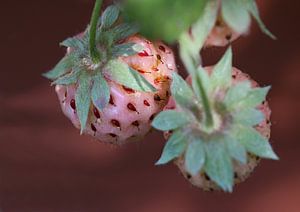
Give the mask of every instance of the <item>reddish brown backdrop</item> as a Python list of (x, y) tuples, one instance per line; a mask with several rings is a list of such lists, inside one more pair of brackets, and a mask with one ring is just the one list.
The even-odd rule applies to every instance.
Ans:
[[(300, 211), (299, 120), (300, 56), (299, 47), (300, 39), (298, 26), (300, 9), (298, 1), (286, 1), (278, 0), (259, 2), (263, 19), (279, 39), (275, 42), (262, 35), (254, 23), (249, 37), (239, 39), (233, 46), (235, 54), (234, 64), (248, 73), (263, 85), (273, 84), (269, 99), (273, 112), (272, 143), (281, 160), (277, 162), (264, 160), (250, 179), (235, 188), (233, 194), (215, 193), (206, 193), (194, 188), (186, 182), (173, 165), (162, 167), (154, 167), (154, 162), (158, 159), (164, 143), (159, 132), (154, 132), (141, 143), (128, 145), (121, 148), (114, 148), (93, 141), (90, 137), (80, 136), (78, 132), (62, 114), (53, 89), (49, 86), (49, 82), (41, 77), (41, 73), (51, 68), (64, 53), (63, 49), (58, 47), (59, 41), (83, 30), (88, 22), (93, 2), (86, 0), (29, 0), (25, 1), (1, 1), (1, 32), (0, 108), (0, 211), (8, 212), (15, 211), (122, 211), (174, 211), (178, 212), (219, 211), (266, 211), (279, 212), (284, 211), (295, 212)], [(204, 53), (205, 64), (212, 64), (220, 57), (223, 50), (212, 49)]]

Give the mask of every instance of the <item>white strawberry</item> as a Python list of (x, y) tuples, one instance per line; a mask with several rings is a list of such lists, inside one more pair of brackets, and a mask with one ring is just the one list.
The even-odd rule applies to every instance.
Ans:
[(153, 43), (142, 37), (136, 34), (136, 27), (125, 23), (118, 25), (115, 23), (119, 14), (118, 9), (114, 6), (109, 6), (103, 14), (97, 30), (97, 47), (100, 51), (100, 60), (95, 63), (88, 52), (89, 46), (89, 29), (78, 36), (68, 39), (61, 44), (68, 47), (67, 53), (63, 60), (51, 71), (45, 76), (54, 80), (55, 88), (59, 98), (62, 110), (67, 117), (71, 120), (75, 127), (81, 128), (82, 133), (88, 134), (103, 142), (117, 144), (121, 144), (142, 138), (151, 128), (151, 122), (155, 115), (163, 109), (167, 102), (169, 97), (169, 89), (172, 72), (176, 71), (176, 67), (172, 50), (162, 43), (158, 42)]
[[(183, 79), (176, 74), (173, 75), (173, 80), (171, 88), (172, 97), (169, 102), (164, 111), (159, 114), (152, 123), (155, 128), (165, 131), (172, 130), (166, 136), (168, 140), (161, 157), (157, 164), (164, 164), (173, 160), (183, 174), (192, 184), (205, 190), (222, 189), (226, 191), (232, 191), (233, 184), (240, 182), (246, 179), (256, 166), (260, 157), (272, 159), (278, 159), (268, 142), (270, 135), (270, 110), (265, 99), (269, 87), (260, 88), (257, 83), (249, 78), (246, 74), (231, 66), (232, 54), (229, 49), (218, 64), (213, 67), (208, 67), (204, 69), (199, 67), (192, 77), (187, 78), (187, 82), (192, 86), (193, 90), (190, 87)], [(207, 94), (207, 99), (202, 97)]]

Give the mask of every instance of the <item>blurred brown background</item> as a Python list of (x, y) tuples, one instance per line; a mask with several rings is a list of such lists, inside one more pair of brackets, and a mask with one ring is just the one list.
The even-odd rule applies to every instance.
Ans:
[[(264, 160), (250, 179), (236, 187), (232, 194), (202, 192), (188, 184), (173, 165), (162, 167), (154, 167), (154, 163), (160, 155), (164, 142), (159, 132), (154, 132), (141, 143), (127, 145), (121, 148), (115, 148), (101, 144), (85, 136), (80, 136), (61, 112), (53, 88), (49, 86), (49, 82), (41, 77), (41, 73), (51, 68), (64, 53), (64, 49), (58, 47), (58, 43), (67, 37), (78, 33), (84, 29), (89, 20), (93, 2), (88, 0), (47, 0), (6, 1), (2, 0), (0, 9), (1, 45), (0, 58), (1, 62), (0, 91), (0, 211), (6, 212), (17, 211), (135, 211), (141, 212), (156, 211), (176, 212), (245, 211), (300, 212), (300, 163), (299, 118), (300, 100), (299, 96), (300, 86), (300, 39), (299, 32), (300, 6), (298, 0), (290, 1), (275, 0), (269, 1), (258, 1), (263, 19), (267, 25), (278, 38), (275, 42), (262, 34), (255, 23), (248, 37), (242, 38), (234, 43), (235, 65), (248, 73), (261, 84), (273, 86), (269, 98), (270, 104), (273, 111), (272, 143), (281, 160), (277, 162)], [(204, 53), (205, 64), (212, 64), (220, 57), (223, 50), (212, 49)]]

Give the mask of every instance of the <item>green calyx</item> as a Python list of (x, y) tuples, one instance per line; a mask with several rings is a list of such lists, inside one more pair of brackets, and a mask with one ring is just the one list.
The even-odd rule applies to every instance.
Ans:
[[(173, 132), (165, 146), (162, 155), (157, 164), (164, 164), (184, 154), (185, 160), (185, 166), (188, 172), (192, 175), (204, 172), (225, 191), (232, 192), (233, 182), (233, 168), (232, 161), (235, 160), (244, 164), (247, 162), (247, 152), (251, 153), (260, 157), (272, 159), (278, 159), (267, 139), (253, 128), (264, 120), (264, 114), (257, 108), (265, 99), (270, 87), (256, 88), (251, 87), (250, 81), (243, 81), (236, 84), (232, 84), (232, 53), (230, 47), (220, 61), (214, 67), (210, 74), (200, 66), (195, 73), (203, 80), (202, 88), (196, 85), (190, 86), (176, 73), (173, 74), (173, 81), (171, 87), (171, 91), (176, 104), (176, 111), (164, 111), (157, 115), (152, 124), (157, 129), (164, 131), (172, 130)], [(212, 116), (212, 125), (207, 125), (204, 109), (201, 89), (207, 94)]]
[(134, 43), (120, 43), (125, 39), (137, 33), (139, 29), (134, 25), (126, 23), (117, 24), (120, 12), (117, 6), (112, 5), (106, 8), (101, 17), (95, 22), (95, 18), (100, 7), (99, 5), (100, 1), (97, 1), (92, 15), (91, 26), (87, 28), (83, 34), (69, 38), (60, 43), (60, 45), (69, 48), (69, 52), (63, 57), (53, 69), (43, 75), (53, 81), (52, 85), (67, 85), (76, 84), (77, 86), (75, 97), (77, 112), (81, 125), (81, 133), (85, 129), (89, 110), (92, 102), (99, 110), (103, 110), (109, 102), (110, 90), (108, 84), (108, 80), (110, 80), (135, 90), (143, 92), (153, 92), (156, 90), (145, 78), (122, 61), (119, 57), (135, 55), (144, 49), (141, 45)]

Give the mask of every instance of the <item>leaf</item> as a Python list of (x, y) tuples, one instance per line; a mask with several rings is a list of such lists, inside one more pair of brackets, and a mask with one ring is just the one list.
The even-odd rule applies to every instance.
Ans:
[(103, 77), (101, 73), (99, 72), (97, 75), (93, 76), (93, 84), (91, 92), (92, 101), (95, 106), (100, 110), (102, 111), (107, 105), (109, 101), (110, 97), (110, 90), (107, 82)]
[(86, 44), (85, 44), (83, 40), (77, 36), (78, 37), (74, 37), (68, 38), (60, 43), (61, 46), (69, 47), (74, 49), (78, 49), (82, 51), (86, 50), (85, 49)]
[(112, 50), (112, 54), (113, 58), (119, 57), (122, 56), (129, 56), (134, 55), (143, 50), (143, 46), (139, 45), (141, 44), (131, 43), (123, 43), (125, 44), (115, 45)]
[(175, 131), (174, 131), (164, 147), (163, 152), (160, 158), (156, 163), (155, 165), (160, 165), (165, 164), (174, 159), (175, 158), (179, 157), (184, 151), (186, 147), (186, 142), (185, 135), (179, 130)]
[(204, 167), (205, 171), (211, 179), (219, 185), (224, 191), (228, 191), (230, 192), (232, 191), (233, 183), (233, 173), (232, 162), (230, 157), (226, 150), (226, 148), (223, 142), (213, 141), (212, 141), (205, 142), (205, 145), (206, 159)]
[(186, 114), (185, 113), (172, 110), (167, 110), (159, 113), (155, 118), (152, 123), (152, 126), (157, 129), (164, 131), (171, 130), (181, 127), (185, 125), (190, 121)]
[(156, 91), (155, 87), (154, 87), (140, 74), (136, 71), (131, 68), (125, 63), (117, 59), (113, 60), (110, 60), (106, 67), (106, 71), (107, 71), (110, 78), (120, 84), (135, 90), (145, 92), (152, 92)]
[(133, 24), (124, 23), (119, 25), (118, 25), (110, 30), (109, 29), (108, 33), (112, 38), (114, 42), (116, 42), (122, 40), (139, 32), (139, 29), (137, 25)]
[(250, 12), (257, 22), (259, 26), (263, 33), (264, 33), (270, 37), (271, 39), (276, 40), (276, 38), (267, 28), (261, 19), (259, 13), (255, 0), (248, 0), (247, 2), (248, 7), (248, 11)]
[(265, 117), (263, 113), (261, 111), (254, 108), (247, 108), (236, 112), (233, 116), (234, 120), (237, 124), (249, 126), (254, 126), (261, 123), (264, 119)]
[(231, 157), (240, 162), (243, 164), (246, 164), (247, 162), (247, 154), (246, 150), (243, 145), (242, 145), (232, 136), (227, 135), (227, 136), (224, 137), (224, 141), (226, 145), (227, 149), (228, 152)]
[(185, 31), (190, 27), (192, 23), (198, 19), (201, 15), (204, 7), (207, 1), (205, 0), (188, 0), (190, 1), (182, 0), (127, 0), (125, 3), (125, 13), (129, 20), (133, 22), (138, 23), (141, 29), (141, 33), (147, 37), (154, 39), (160, 39), (164, 40), (168, 42), (173, 42)]
[(77, 113), (81, 126), (81, 134), (82, 134), (86, 126), (86, 124), (89, 112), (91, 101), (91, 87), (90, 89), (91, 84), (91, 80), (87, 73), (86, 72), (82, 72), (82, 73), (79, 77), (79, 84), (75, 94), (75, 101), (76, 105)]
[(227, 88), (231, 86), (231, 82), (232, 76), (231, 77), (232, 69), (232, 51), (231, 47), (229, 47), (226, 52), (218, 63), (215, 65), (211, 74), (211, 85), (212, 89), (215, 89), (219, 87), (223, 88)]
[(271, 87), (272, 86), (266, 86), (268, 87), (257, 88), (251, 89), (248, 94), (246, 98), (245, 98), (240, 102), (238, 106), (242, 108), (252, 108), (257, 106), (261, 104), (266, 98), (266, 96), (269, 91)]
[(221, 10), (222, 16), (227, 25), (229, 25), (235, 32), (243, 34), (243, 33), (247, 32), (250, 26), (251, 20), (250, 14), (249, 13), (247, 9), (247, 6), (243, 0), (223, 0), (221, 6)]
[(191, 88), (183, 78), (175, 72), (173, 72), (172, 77), (171, 92), (177, 104), (184, 108), (190, 109), (192, 108), (196, 108), (197, 106), (195, 100), (195, 96)]
[(196, 138), (192, 138), (192, 142), (189, 144), (185, 153), (185, 166), (187, 170), (191, 175), (195, 175), (199, 173), (203, 166), (205, 161), (205, 153), (204, 146), (202, 140)]
[(111, 5), (106, 8), (101, 17), (101, 28), (106, 29), (111, 27), (117, 20), (119, 16), (119, 11), (118, 7), (114, 5)]
[(224, 102), (227, 107), (227, 109), (231, 110), (235, 108), (239, 102), (240, 102), (246, 98), (248, 94), (251, 89), (251, 86), (250, 81), (244, 81), (239, 83), (238, 83), (229, 88), (225, 96), (224, 101)]
[(235, 136), (240, 143), (250, 152), (258, 156), (271, 159), (278, 160), (278, 157), (274, 152), (272, 148), (267, 139), (262, 136), (258, 131), (251, 127), (248, 127), (239, 125), (235, 125), (234, 132)]
[(60, 60), (56, 66), (50, 71), (46, 73), (43, 74), (43, 76), (49, 79), (53, 80), (58, 78), (70, 71), (74, 65), (75, 61), (75, 55), (71, 53), (69, 54), (68, 54)]
[(75, 84), (77, 82), (81, 69), (77, 68), (73, 68), (73, 70), (69, 73), (57, 79), (54, 82), (53, 81), (51, 85), (66, 85)]

